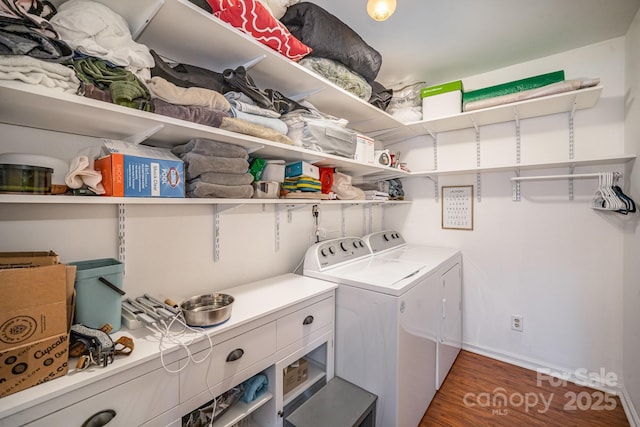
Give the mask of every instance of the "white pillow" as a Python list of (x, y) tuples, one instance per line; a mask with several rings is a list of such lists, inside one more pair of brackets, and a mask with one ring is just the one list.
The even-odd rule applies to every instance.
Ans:
[(301, 0), (260, 0), (263, 4), (266, 3), (271, 11), (273, 16), (278, 20), (283, 17), (286, 12), (287, 8), (299, 2)]

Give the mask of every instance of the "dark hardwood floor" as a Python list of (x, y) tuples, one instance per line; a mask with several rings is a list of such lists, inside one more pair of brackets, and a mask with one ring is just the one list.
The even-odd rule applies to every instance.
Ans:
[(461, 351), (445, 382), (434, 398), (418, 427), (447, 426), (533, 426), (620, 427), (629, 425), (619, 398), (596, 390), (545, 376), (538, 377), (537, 372), (499, 361), (466, 351)]

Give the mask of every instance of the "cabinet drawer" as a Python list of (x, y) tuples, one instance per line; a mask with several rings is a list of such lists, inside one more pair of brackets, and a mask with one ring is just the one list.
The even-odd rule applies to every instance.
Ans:
[(277, 348), (281, 349), (301, 339), (307, 335), (333, 322), (334, 314), (334, 298), (329, 298), (288, 315), (277, 320)]
[[(181, 402), (184, 402), (222, 381), (233, 376), (243, 370), (275, 353), (276, 325), (272, 322), (214, 346), (212, 355), (208, 361), (198, 364), (191, 362), (189, 366), (180, 372), (180, 380)], [(208, 349), (193, 355), (195, 360), (201, 360), (206, 354)]]
[[(96, 414), (103, 411), (114, 411), (115, 415), (108, 425), (115, 427), (120, 426), (127, 427), (139, 425), (152, 418), (157, 416), (179, 404), (179, 378), (177, 374), (171, 374), (161, 368), (81, 401), (28, 424), (29, 427), (72, 426), (79, 426)], [(177, 370), (177, 364), (167, 367), (171, 370)]]

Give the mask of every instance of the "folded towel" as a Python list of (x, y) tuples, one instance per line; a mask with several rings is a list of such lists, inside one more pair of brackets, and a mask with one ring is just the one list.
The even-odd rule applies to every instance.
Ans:
[(221, 93), (205, 88), (193, 87), (185, 88), (177, 86), (161, 77), (156, 76), (145, 82), (152, 97), (159, 98), (169, 103), (181, 105), (191, 105), (205, 107), (215, 110), (226, 111), (230, 111), (230, 105), (226, 98)]
[(268, 379), (266, 375), (262, 374), (257, 374), (242, 383), (242, 387), (244, 390), (241, 400), (246, 403), (250, 403), (259, 397), (268, 390)]
[(235, 173), (244, 173), (248, 171), (249, 164), (247, 160), (240, 158), (231, 158), (208, 156), (190, 152), (188, 152), (179, 157), (185, 162), (186, 176), (188, 181), (196, 178), (202, 174), (208, 172)]
[(46, 87), (59, 89), (65, 92), (75, 94), (80, 86), (80, 82), (73, 69), (61, 64), (46, 61), (22, 55), (0, 55), (0, 80), (19, 80), (26, 83), (40, 85)]
[(293, 141), (285, 135), (272, 129), (236, 118), (223, 118), (220, 128), (230, 131), (244, 134), (264, 139), (289, 145), (293, 145)]
[(203, 138), (194, 138), (185, 144), (176, 146), (171, 149), (172, 153), (179, 156), (188, 152), (192, 152), (198, 154), (222, 157), (237, 158), (248, 159), (248, 154), (245, 148), (237, 145)]
[(282, 185), (282, 189), (288, 191), (318, 192), (320, 192), (322, 185), (320, 180), (307, 176), (298, 176), (300, 177), (287, 178), (286, 177)]
[(69, 169), (69, 171), (65, 177), (65, 182), (68, 187), (74, 189), (79, 189), (85, 185), (95, 193), (100, 195), (105, 193), (105, 190), (101, 182), (102, 178), (101, 172), (97, 171), (93, 169), (93, 160), (91, 160), (86, 156), (77, 156), (72, 159)]
[(154, 113), (187, 121), (213, 127), (220, 127), (221, 123), (223, 117), (229, 117), (229, 113), (223, 111), (213, 110), (205, 107), (189, 105), (179, 105), (169, 103), (159, 98), (153, 98), (151, 101), (151, 108)]
[(200, 175), (195, 181), (201, 181), (206, 183), (230, 186), (239, 185), (251, 185), (254, 179), (252, 174), (248, 173), (237, 174), (231, 173), (209, 172), (205, 172)]
[(252, 198), (254, 190), (252, 185), (235, 185), (231, 186), (212, 184), (197, 180), (187, 183), (186, 190), (187, 197), (204, 198)]

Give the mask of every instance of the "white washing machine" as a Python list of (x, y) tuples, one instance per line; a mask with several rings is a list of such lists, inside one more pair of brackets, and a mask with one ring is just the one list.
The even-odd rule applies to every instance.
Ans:
[(434, 306), (438, 298), (440, 278), (425, 268), (425, 263), (374, 256), (363, 240), (356, 237), (346, 237), (318, 243), (307, 249), (302, 274), (340, 284), (336, 293), (335, 374), (377, 395), (376, 423), (384, 427), (414, 427), (418, 425), (435, 393), (438, 312)]
[(368, 234), (363, 239), (376, 258), (388, 260), (401, 260), (424, 263), (427, 270), (434, 272), (440, 279), (439, 293), (437, 297), (438, 323), (437, 355), (436, 360), (436, 389), (440, 388), (445, 378), (458, 355), (462, 346), (462, 289), (461, 270), (462, 260), (459, 250), (450, 248), (408, 244), (399, 232), (391, 230), (387, 230)]

